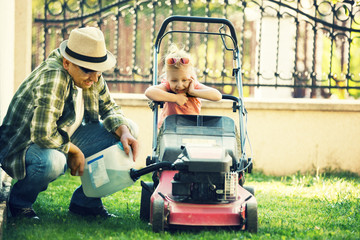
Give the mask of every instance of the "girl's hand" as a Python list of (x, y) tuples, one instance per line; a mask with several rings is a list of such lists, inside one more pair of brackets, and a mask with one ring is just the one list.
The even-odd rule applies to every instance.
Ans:
[(187, 93), (192, 96), (195, 96), (195, 90), (194, 83), (195, 81), (193, 77), (191, 76), (189, 80), (189, 85)]
[(184, 105), (188, 100), (187, 95), (186, 97), (186, 93), (177, 93), (176, 96), (176, 104), (180, 106)]

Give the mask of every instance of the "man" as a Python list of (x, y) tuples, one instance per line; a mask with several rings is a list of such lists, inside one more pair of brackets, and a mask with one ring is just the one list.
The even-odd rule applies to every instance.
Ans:
[[(40, 192), (46, 190), (49, 183), (64, 173), (69, 166), (72, 175), (83, 175), (85, 158), (114, 144), (120, 140), (127, 154), (132, 150), (134, 162), (138, 151), (138, 143), (134, 136), (136, 135), (136, 125), (124, 116), (122, 112), (111, 97), (106, 84), (102, 76), (102, 72), (112, 68), (116, 62), (115, 58), (106, 48), (103, 33), (98, 29), (93, 27), (77, 28), (71, 32), (68, 40), (63, 41), (58, 49), (54, 50), (44, 62), (38, 66), (22, 84), (14, 95), (0, 130), (0, 159), (2, 167), (11, 177), (18, 180), (11, 189), (8, 206), (12, 216), (39, 219), (32, 206)], [(85, 216), (96, 216), (107, 217), (114, 216), (106, 211), (100, 198), (89, 198), (85, 196), (81, 185), (73, 194), (69, 208), (69, 212)]]

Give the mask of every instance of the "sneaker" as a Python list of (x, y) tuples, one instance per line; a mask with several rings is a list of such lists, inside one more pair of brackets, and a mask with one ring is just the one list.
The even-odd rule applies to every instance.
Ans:
[(85, 207), (80, 206), (72, 202), (71, 202), (69, 207), (69, 211), (74, 214), (76, 214), (82, 216), (89, 216), (106, 218), (117, 217), (116, 215), (108, 213), (108, 212), (104, 206), (91, 208)]
[(37, 220), (39, 220), (39, 218), (33, 209), (34, 208), (28, 207), (30, 208), (19, 208), (12, 206), (9, 202), (8, 206), (10, 211), (11, 217), (19, 217)]

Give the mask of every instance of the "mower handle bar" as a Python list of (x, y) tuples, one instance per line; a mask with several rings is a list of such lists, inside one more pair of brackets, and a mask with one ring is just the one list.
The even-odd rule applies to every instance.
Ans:
[(177, 21), (188, 22), (212, 23), (224, 24), (228, 26), (235, 45), (236, 47), (237, 45), (237, 39), (234, 26), (233, 25), (230, 21), (224, 18), (201, 17), (189, 16), (184, 16), (174, 15), (176, 16), (171, 16), (165, 19), (160, 28), (158, 35), (156, 39), (155, 46), (158, 47), (158, 45), (165, 32), (167, 25), (171, 22)]
[[(222, 94), (222, 99), (231, 100), (235, 102), (238, 102), (239, 100), (239, 98), (235, 96), (226, 94)], [(162, 105), (166, 102), (164, 101), (152, 101), (154, 104), (155, 105), (151, 107), (151, 108), (155, 108), (156, 106), (156, 105), (160, 105), (162, 108)]]
[(238, 102), (239, 100), (239, 98), (232, 95), (224, 94), (222, 94), (222, 99), (233, 100), (234, 102)]
[[(236, 112), (236, 109), (238, 109), (238, 105), (236, 104), (241, 104), (240, 99), (238, 97), (231, 95), (226, 94), (222, 94), (222, 99), (228, 100), (232, 100), (234, 102), (233, 111), (234, 112)], [(166, 102), (163, 101), (151, 101), (155, 104), (151, 107), (154, 112), (154, 109), (158, 107), (159, 105), (162, 109), (164, 103)]]

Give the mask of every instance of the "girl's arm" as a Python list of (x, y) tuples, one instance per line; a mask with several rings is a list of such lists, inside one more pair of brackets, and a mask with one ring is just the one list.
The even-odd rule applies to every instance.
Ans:
[(222, 99), (222, 95), (217, 89), (210, 87), (207, 86), (201, 83), (200, 82), (196, 90), (194, 87), (193, 81), (190, 85), (188, 92), (189, 95), (196, 97), (213, 101), (218, 101)]
[(182, 105), (183, 105), (187, 102), (187, 98), (185, 93), (180, 94), (176, 94), (168, 92), (167, 92), (166, 88), (164, 84), (162, 84), (158, 85), (150, 86), (150, 87), (146, 89), (145, 94), (146, 97), (154, 101), (173, 102), (174, 102), (181, 106)]

